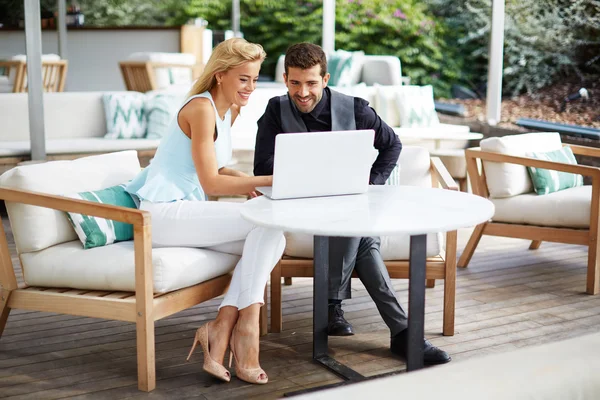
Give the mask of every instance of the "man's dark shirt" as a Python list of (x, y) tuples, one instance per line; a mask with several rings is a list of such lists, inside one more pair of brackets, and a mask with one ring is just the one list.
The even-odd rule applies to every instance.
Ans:
[[(370, 183), (378, 185), (384, 184), (397, 162), (402, 146), (400, 141), (395, 133), (376, 113), (368, 104), (366, 100), (354, 97), (354, 109), (356, 129), (373, 129), (375, 132), (374, 147), (379, 151), (379, 155), (373, 164), (370, 175)], [(281, 121), (279, 97), (271, 98), (264, 113), (258, 122), (258, 130), (255, 147), (254, 172), (256, 176), (273, 174), (273, 160), (276, 135), (283, 132)], [(331, 99), (330, 90), (327, 86), (323, 92), (323, 98), (310, 113), (301, 113), (301, 117), (309, 132), (332, 131), (330, 99)], [(307, 163), (311, 159), (307, 154)]]

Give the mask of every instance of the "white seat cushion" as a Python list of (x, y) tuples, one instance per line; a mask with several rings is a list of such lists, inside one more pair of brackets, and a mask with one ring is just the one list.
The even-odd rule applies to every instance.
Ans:
[[(135, 291), (134, 242), (130, 241), (84, 250), (77, 240), (56, 245), (37, 252), (21, 254), (25, 281), (31, 286), (64, 287), (80, 289), (115, 291)], [(154, 293), (162, 293), (190, 286), (216, 277), (232, 271), (239, 260), (238, 256), (205, 249), (189, 248), (157, 248), (152, 250)]]
[(534, 193), (529, 193), (507, 198), (490, 199), (494, 204), (496, 210), (492, 221), (555, 227), (589, 228), (590, 222), (590, 211), (592, 186), (579, 186), (544, 195), (538, 195)]
[[(562, 146), (560, 135), (556, 132), (537, 132), (524, 134), (488, 138), (480, 141), (481, 151), (498, 153), (515, 156), (525, 157), (528, 152), (547, 152), (560, 149)], [(531, 180), (525, 166), (514, 164), (491, 162), (484, 161), (483, 163), (486, 176), (486, 182), (491, 198), (501, 198), (519, 195), (525, 193), (533, 192), (533, 188)]]
[[(410, 237), (406, 234), (401, 236), (387, 236), (381, 237), (381, 245), (380, 249), (383, 260), (409, 260)], [(307, 234), (289, 233), (285, 233), (287, 243), (284, 253), (285, 255), (294, 257), (313, 258), (313, 236)], [(427, 257), (432, 257), (441, 254), (443, 250), (443, 235), (438, 233), (427, 235)]]

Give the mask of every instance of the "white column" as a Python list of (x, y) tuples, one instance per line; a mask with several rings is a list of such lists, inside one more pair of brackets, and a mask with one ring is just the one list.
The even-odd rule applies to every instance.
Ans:
[(58, 49), (61, 59), (68, 59), (67, 44), (66, 14), (66, 0), (58, 0), (58, 18), (57, 22), (58, 40)]
[(234, 33), (234, 37), (240, 37), (241, 35), (240, 22), (240, 0), (233, 0), (232, 3), (232, 29)]
[(335, 0), (323, 0), (323, 17), (322, 40), (322, 47), (326, 54), (333, 52), (335, 49)]
[(46, 160), (43, 100), (42, 73), (41, 58), (42, 51), (41, 44), (41, 28), (40, 5), (39, 0), (24, 0), (25, 29), (26, 48), (27, 58), (27, 75), (28, 97), (29, 118), (31, 153), (32, 160)]
[(505, 6), (505, 0), (493, 0), (492, 13), (492, 24), (490, 44), (488, 75), (487, 97), (486, 102), (486, 114), (488, 125), (495, 125), (500, 121), (501, 115), (502, 79), (503, 75), (503, 54), (504, 32)]

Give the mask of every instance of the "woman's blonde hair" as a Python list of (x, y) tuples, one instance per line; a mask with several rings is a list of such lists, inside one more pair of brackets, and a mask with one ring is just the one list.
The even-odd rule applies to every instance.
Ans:
[(201, 75), (194, 84), (187, 97), (211, 90), (217, 83), (216, 74), (220, 72), (225, 72), (230, 69), (238, 67), (247, 62), (258, 61), (263, 62), (266, 56), (266, 54), (261, 45), (257, 44), (251, 43), (242, 38), (232, 38), (222, 42), (214, 48), (212, 53)]

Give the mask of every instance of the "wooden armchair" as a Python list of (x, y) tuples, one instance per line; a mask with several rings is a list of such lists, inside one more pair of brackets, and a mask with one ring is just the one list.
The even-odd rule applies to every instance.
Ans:
[[(148, 61), (124, 61), (119, 63), (124, 82), (127, 90), (143, 92), (165, 88), (167, 86), (157, 76), (157, 71), (161, 73), (166, 70), (167, 71), (172, 68), (185, 69), (189, 69), (191, 78), (194, 79), (199, 76), (203, 69), (203, 65), (191, 65), (187, 64), (171, 63)], [(192, 81), (190, 81), (190, 86)]]
[[(447, 336), (454, 335), (455, 290), (456, 286), (456, 259), (457, 231), (446, 232), (445, 239), (445, 248), (435, 255), (431, 254), (427, 257), (426, 270), (427, 287), (433, 287), (436, 279), (444, 280), (444, 301), (443, 334)], [(405, 146), (402, 151), (399, 162), (400, 170), (400, 184), (407, 185), (440, 187), (450, 190), (459, 190), (457, 186), (440, 160), (435, 157), (430, 157), (426, 149), (413, 146)], [(289, 256), (294, 241), (298, 238), (298, 234), (286, 234), (288, 242), (284, 255), (271, 274), (271, 332), (281, 332), (282, 326), (282, 303), (281, 278), (302, 277), (313, 277), (313, 259), (307, 257)], [(387, 257), (382, 238), (382, 254), (391, 279), (409, 279), (409, 266), (408, 255), (399, 259), (391, 259)], [(397, 239), (408, 243), (409, 237)]]
[[(42, 60), (42, 83), (44, 92), (63, 92), (66, 80), (66, 76), (68, 67), (68, 60)], [(0, 61), (0, 68), (4, 69), (4, 75), (12, 85), (12, 93), (27, 92), (27, 65), (25, 61), (19, 60), (11, 60), (9, 61)]]
[[(589, 295), (599, 293), (600, 261), (598, 257), (600, 242), (598, 226), (600, 215), (600, 168), (535, 159), (524, 156), (528, 143), (524, 141), (520, 146), (521, 155), (505, 154), (495, 151), (482, 151), (490, 139), (481, 142), (481, 148), (474, 148), (466, 150), (467, 167), (474, 194), (489, 198), (495, 204), (496, 212), (491, 221), (478, 225), (472, 234), (458, 262), (458, 266), (463, 268), (467, 266), (483, 234), (532, 240), (530, 250), (538, 249), (543, 241), (583, 245), (588, 246), (587, 281), (586, 291)], [(497, 190), (498, 181), (497, 171), (490, 171), (490, 168), (505, 168), (510, 165), (525, 168), (526, 166), (583, 175), (591, 178), (591, 186), (577, 187), (539, 196), (534, 193), (517, 193), (512, 196), (494, 198), (493, 190)], [(574, 145), (561, 145), (570, 147), (574, 154), (583, 156), (600, 157), (600, 149)], [(561, 146), (560, 139), (557, 133), (513, 135), (515, 140), (528, 136), (539, 134), (545, 144), (553, 142)], [(516, 178), (504, 169), (504, 178), (509, 182)], [(490, 138), (496, 140), (503, 140), (503, 138)], [(489, 177), (493, 172), (494, 178)]]
[[(5, 326), (11, 309), (23, 309), (132, 322), (136, 324), (138, 388), (148, 392), (155, 388), (155, 343), (154, 322), (222, 294), (227, 290), (230, 280), (229, 272), (235, 265), (239, 257), (203, 249), (172, 248), (167, 251), (151, 248), (151, 217), (146, 211), (78, 200), (57, 195), (52, 193), (72, 193), (103, 188), (128, 181), (141, 169), (134, 150), (84, 158), (72, 161), (59, 161), (19, 167), (2, 175), (0, 179), (0, 200), (5, 200), (26, 283), (18, 285), (4, 230), (0, 222), (0, 336)], [(134, 240), (85, 250), (66, 219), (65, 210), (133, 224)], [(213, 270), (207, 275), (197, 275), (200, 270)], [(210, 263), (210, 268), (202, 267)]]

